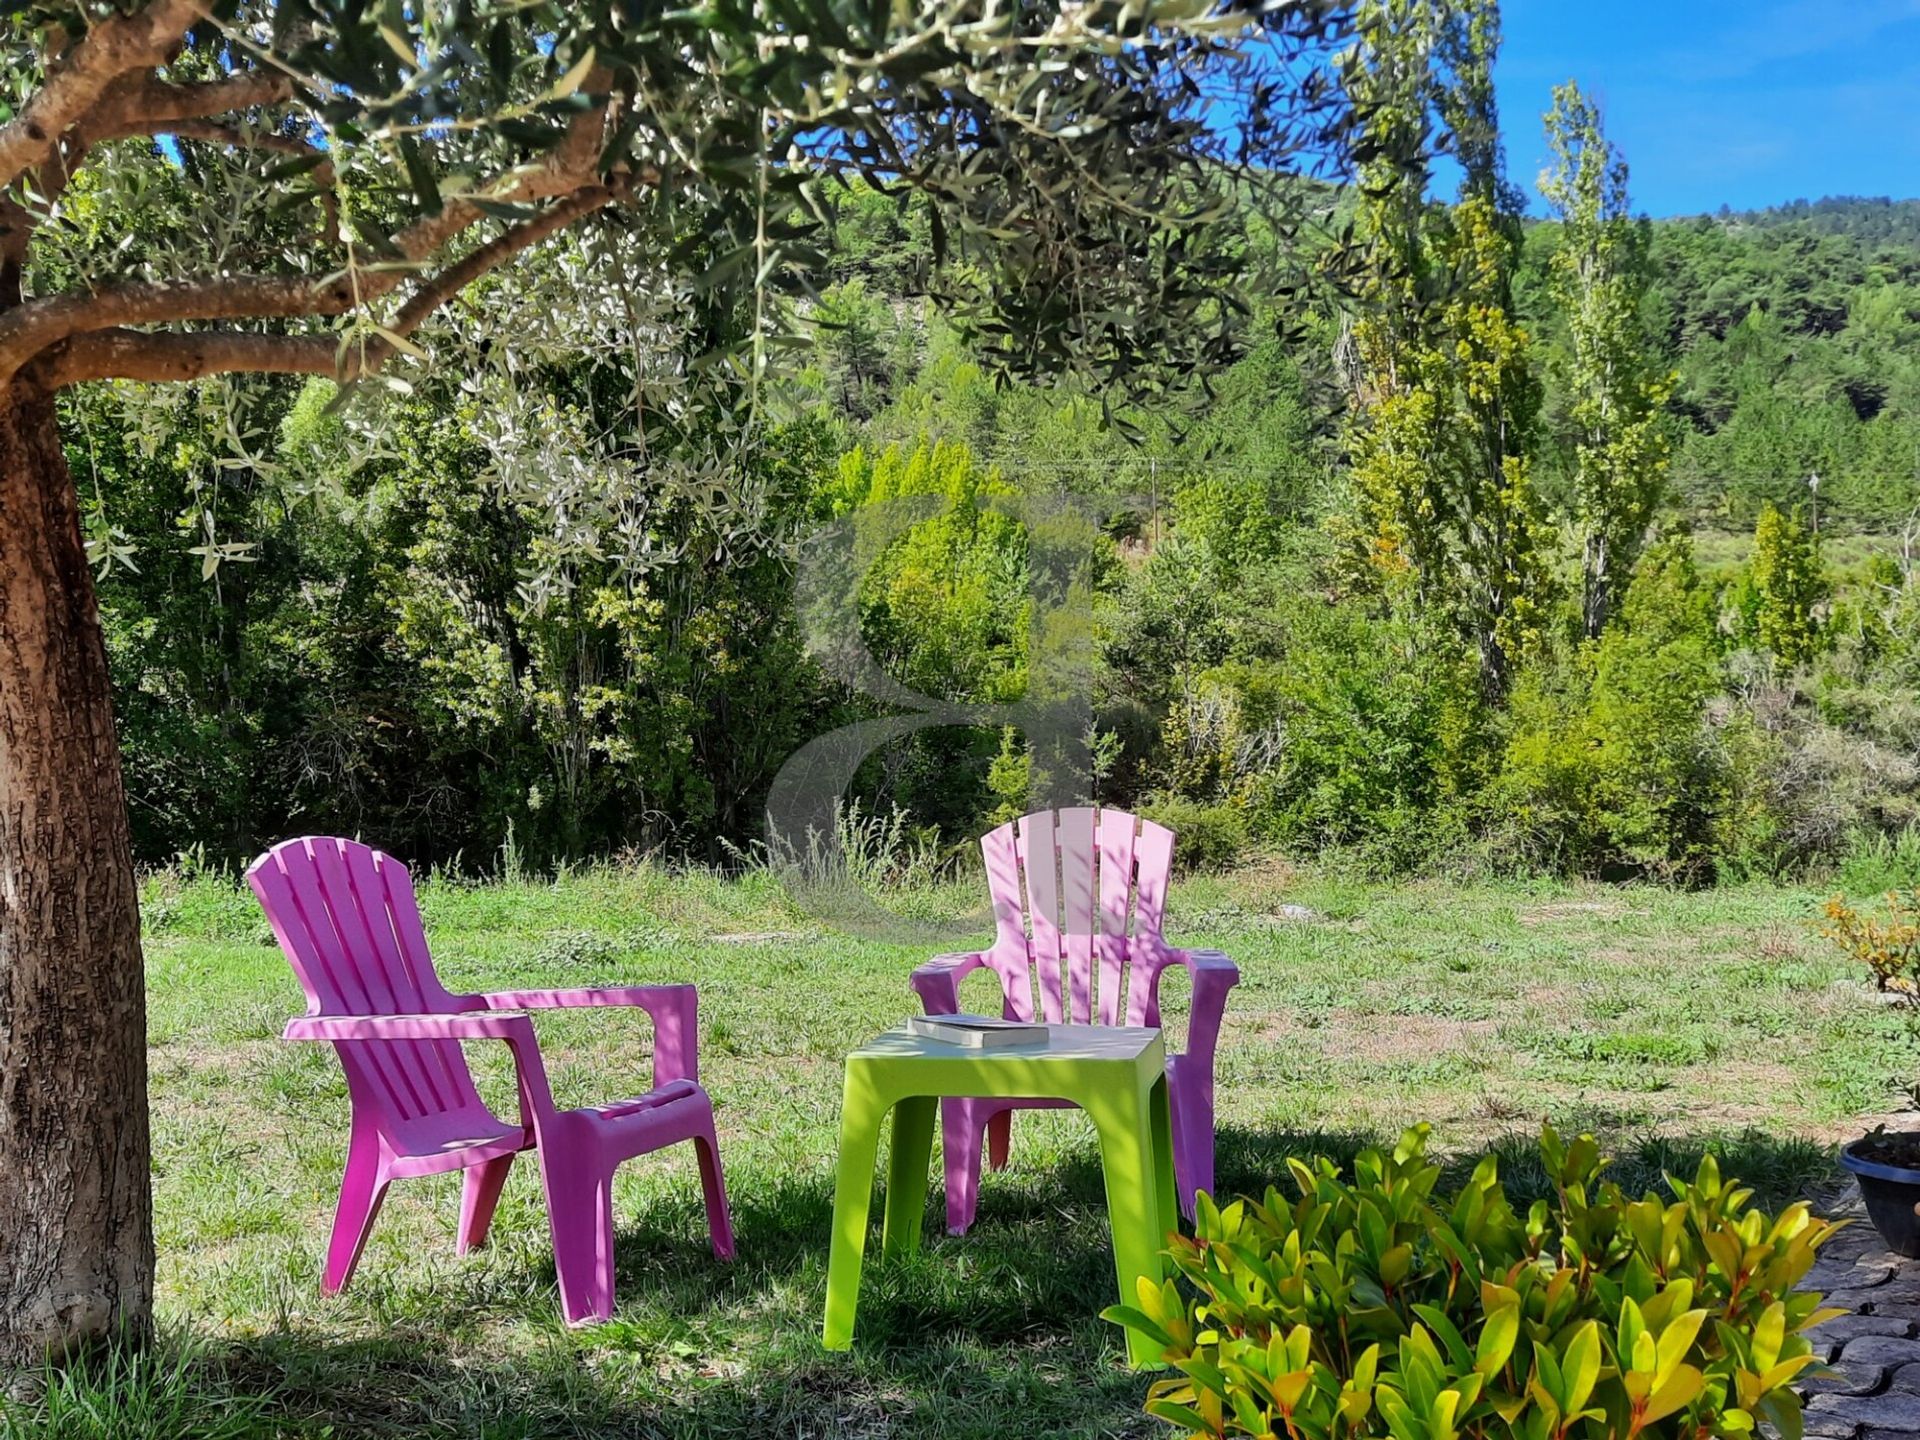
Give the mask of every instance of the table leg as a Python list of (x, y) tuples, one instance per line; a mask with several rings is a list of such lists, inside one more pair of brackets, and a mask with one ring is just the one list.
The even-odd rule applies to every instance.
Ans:
[(1152, 1086), (1150, 1105), (1154, 1147), (1154, 1165), (1160, 1212), (1157, 1233), (1164, 1239), (1168, 1233), (1179, 1228), (1181, 1215), (1179, 1204), (1171, 1125), (1169, 1083), (1163, 1074)]
[(895, 1104), (883, 1233), (883, 1255), (892, 1257), (910, 1254), (919, 1249), (927, 1194), (934, 1122), (938, 1103), (934, 1097), (906, 1097)]
[(850, 1349), (853, 1335), (880, 1127), (888, 1106), (863, 1073), (863, 1067), (849, 1061), (845, 1077), (822, 1341), (826, 1350)]
[[(1099, 1133), (1119, 1294), (1122, 1304), (1138, 1305), (1137, 1281), (1143, 1277), (1158, 1285), (1164, 1273), (1160, 1252), (1166, 1240), (1161, 1216), (1162, 1196), (1165, 1186), (1157, 1171), (1159, 1166), (1150, 1094), (1133, 1088), (1123, 1093), (1104, 1095), (1087, 1107)], [(1147, 1336), (1128, 1331), (1129, 1362), (1139, 1368), (1159, 1363), (1158, 1348)]]

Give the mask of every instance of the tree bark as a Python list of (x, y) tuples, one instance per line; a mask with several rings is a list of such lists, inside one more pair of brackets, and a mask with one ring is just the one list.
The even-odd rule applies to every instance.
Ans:
[(105, 651), (74, 486), (65, 462), (52, 395), (27, 383), (0, 388), (0, 1369), (58, 1359), (116, 1331), (141, 1336), (150, 1328), (154, 1266), (151, 1213), (143, 968), (136, 891)]
[(1612, 577), (1610, 567), (1610, 549), (1607, 536), (1597, 531), (1587, 537), (1584, 552), (1583, 579), (1583, 618), (1585, 634), (1589, 639), (1598, 640), (1604, 630), (1611, 608)]

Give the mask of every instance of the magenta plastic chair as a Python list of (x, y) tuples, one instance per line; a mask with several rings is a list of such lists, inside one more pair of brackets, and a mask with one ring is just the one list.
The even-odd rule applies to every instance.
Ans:
[[(307, 837), (281, 843), (254, 862), (246, 876), (308, 998), (308, 1014), (288, 1022), (285, 1039), (332, 1041), (345, 1072), (352, 1106), (348, 1156), (322, 1286), (331, 1295), (347, 1285), (392, 1180), (460, 1169), (465, 1172), (458, 1235), (459, 1254), (482, 1244), (515, 1154), (537, 1148), (551, 1228), (562, 1307), (569, 1324), (608, 1319), (612, 1313), (614, 1268), (611, 1181), (619, 1162), (688, 1139), (696, 1148), (714, 1253), (730, 1259), (733, 1239), (710, 1099), (697, 1082), (696, 989), (689, 985), (454, 995), (434, 973), (408, 870), (392, 857), (350, 840)], [(525, 1009), (634, 1005), (647, 1011), (655, 1027), (654, 1087), (640, 1098), (563, 1112), (554, 1106), (531, 1019)], [(475, 1091), (460, 1041), (505, 1041), (516, 1065), (522, 1121), (512, 1125), (493, 1115)]]
[[(1161, 935), (1175, 838), (1170, 829), (1121, 811), (1078, 808), (1033, 813), (990, 832), (981, 841), (998, 936), (986, 952), (943, 955), (917, 969), (911, 978), (928, 1014), (958, 1013), (960, 978), (984, 966), (1001, 982), (1004, 1016), (1024, 1021), (1159, 1027), (1159, 979), (1169, 965), (1183, 965), (1192, 977), (1187, 1051), (1167, 1056), (1177, 1186), (1182, 1210), (1191, 1217), (1195, 1192), (1212, 1189), (1214, 1156), (1214, 1052), (1228, 991), (1240, 978), (1235, 964), (1219, 951), (1171, 949)], [(984, 1132), (995, 1170), (1006, 1165), (1014, 1108), (1062, 1108), (1068, 1101), (969, 1099), (943, 1101), (942, 1129), (949, 1233), (962, 1235), (975, 1219)]]

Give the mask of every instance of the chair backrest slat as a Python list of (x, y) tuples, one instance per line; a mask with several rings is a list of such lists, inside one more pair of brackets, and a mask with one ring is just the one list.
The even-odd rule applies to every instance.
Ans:
[(1061, 941), (1059, 916), (1058, 857), (1053, 812), (1043, 810), (1020, 819), (1021, 854), (1026, 880), (1031, 961), (1041, 1016), (1047, 1023), (1061, 1023), (1064, 1019), (1061, 1002)]
[(1162, 935), (1173, 858), (1174, 832), (1152, 821), (1143, 821), (1135, 845), (1136, 883), (1134, 923), (1135, 944), (1130, 982), (1126, 1024), (1154, 1026), (1161, 1024), (1158, 1000), (1158, 976), (1164, 962), (1153, 957), (1166, 951)]
[[(433, 970), (409, 874), (402, 863), (355, 841), (305, 836), (274, 847), (251, 866), (246, 874), (307, 997), (309, 1015), (451, 1014), (458, 1007)], [(478, 1097), (460, 1045), (448, 1039), (344, 1043), (336, 1046), (356, 1101), (374, 1106), (380, 1126), (396, 1149), (432, 1148), (466, 1120), (490, 1115)]]
[(1003, 1014), (1010, 1019), (1032, 1022), (1034, 1015), (1017, 828), (1011, 822), (987, 834), (981, 842), (997, 935), (990, 960), (1003, 985)]
[(1098, 823), (1099, 858), (1100, 922), (1095, 947), (1099, 962), (1099, 993), (1100, 1023), (1111, 1025), (1121, 1023), (1125, 1014), (1125, 966), (1128, 955), (1134, 881), (1134, 851), (1137, 820), (1132, 814), (1111, 809), (1101, 812)]
[(1059, 810), (1055, 832), (1060, 874), (1065, 970), (1067, 979), (1066, 1018), (1074, 1024), (1092, 1023), (1092, 944), (1096, 926), (1094, 898), (1097, 854), (1094, 846), (1095, 812), (1087, 807)]
[(1004, 984), (1006, 1014), (1013, 1018), (1076, 1023), (1159, 1025), (1158, 979), (1169, 954), (1161, 934), (1175, 841), (1171, 830), (1122, 811), (1073, 808), (1031, 813), (988, 834), (981, 841), (995, 917), (996, 941), (987, 959)]

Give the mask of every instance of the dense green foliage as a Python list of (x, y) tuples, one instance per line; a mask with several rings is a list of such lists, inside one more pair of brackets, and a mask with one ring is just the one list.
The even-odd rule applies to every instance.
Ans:
[(1766, 499), (1786, 507), (1808, 500), (1808, 477), (1821, 476), (1820, 502), (1836, 516), (1874, 525), (1896, 522), (1920, 504), (1920, 245), (1904, 230), (1880, 233), (1869, 223), (1886, 209), (1864, 202), (1821, 212), (1829, 218), (1861, 216), (1858, 230), (1829, 231), (1818, 219), (1762, 215), (1670, 222), (1653, 227), (1654, 307), (1657, 327), (1680, 372), (1672, 406), (1682, 431), (1674, 468), (1682, 497), (1696, 511), (1750, 521)]
[(1822, 1359), (1802, 1330), (1839, 1313), (1799, 1287), (1834, 1228), (1797, 1202), (1774, 1217), (1748, 1204), (1752, 1191), (1724, 1181), (1710, 1156), (1689, 1183), (1670, 1179), (1671, 1201), (1650, 1191), (1636, 1200), (1610, 1179), (1591, 1135), (1567, 1143), (1548, 1125), (1538, 1148), (1555, 1193), (1519, 1213), (1488, 1156), (1452, 1198), (1436, 1194), (1441, 1168), (1426, 1157), (1427, 1127), (1410, 1129), (1392, 1150), (1363, 1150), (1348, 1180), (1330, 1160), (1288, 1162), (1298, 1199), (1269, 1186), (1263, 1201), (1236, 1200), (1223, 1210), (1202, 1200), (1193, 1238), (1175, 1237), (1169, 1253), (1192, 1291), (1141, 1281), (1139, 1302), (1106, 1312), (1147, 1332), (1180, 1375), (1155, 1384), (1146, 1408), (1189, 1436), (1391, 1437), (1400, 1440), (1564, 1440), (1568, 1437), (1752, 1437), (1763, 1422), (1785, 1436), (1801, 1433), (1801, 1401), (1791, 1383)]
[[(651, 517), (653, 541), (678, 559), (638, 577), (607, 561), (571, 564), (563, 594), (535, 599), (521, 581), (552, 533), (534, 509), (502, 497), (488, 479), (486, 451), (472, 431), (478, 402), (451, 387), (421, 392), (390, 411), (391, 456), (290, 504), (262, 489), (255, 469), (222, 460), (207, 414), (184, 413), (167, 449), (146, 458), (97, 450), (89, 456), (104, 512), (139, 546), (101, 585), (139, 852), (158, 857), (193, 847), (237, 859), (292, 831), (376, 834), (410, 853), (488, 861), (504, 845), (543, 859), (621, 846), (697, 845), (753, 829), (752, 805), (784, 758), (827, 720), (835, 703), (808, 675), (792, 611), (790, 566), (768, 545), (735, 547), (684, 506)], [(779, 431), (761, 452), (770, 531), (790, 530), (804, 513), (815, 473), (833, 463), (823, 430), (803, 423)], [(258, 384), (235, 397), (260, 424), (280, 423), (290, 451), (329, 423), (317, 417), (325, 386), (287, 410), (284, 388)], [(195, 487), (211, 491), (227, 559), (205, 576), (195, 533), (169, 533)], [(85, 419), (87, 437), (115, 435), (110, 405)]]
[[(1373, 868), (1545, 869), (1700, 880), (1828, 867), (1852, 852), (1910, 853), (1920, 812), (1920, 555), (1900, 531), (1920, 504), (1920, 227), (1911, 204), (1849, 200), (1659, 223), (1631, 218), (1625, 166), (1585, 96), (1564, 89), (1549, 120), (1552, 220), (1520, 223), (1486, 79), (1498, 37), (1490, 6), (1464, 3), (1428, 44), (1376, 6), (1339, 71), (1359, 119), (1352, 170), (1373, 173), (1356, 221), (1372, 266), (1338, 306), (1266, 308), (1285, 327), (1227, 372), (1146, 399), (1067, 377), (1050, 386), (1007, 384), (993, 340), (942, 318), (929, 209), (859, 186), (831, 197), (804, 364), (723, 451), (724, 514), (648, 482), (635, 446), (700, 446), (620, 417), (631, 387), (605, 352), (558, 337), (515, 377), (515, 412), (538, 420), (503, 446), (497, 391), (452, 368), (380, 400), (378, 452), (346, 460), (328, 385), (261, 379), (180, 388), (130, 426), (113, 391), (67, 398), (71, 455), (93, 525), (140, 855), (158, 861), (192, 848), (237, 861), (289, 831), (358, 832), (416, 858), (543, 862), (640, 846), (717, 859), (755, 842), (772, 775), (812, 735), (882, 710), (817, 665), (792, 602), (811, 528), (904, 497), (924, 507), (858, 582), (860, 638), (895, 680), (946, 702), (1004, 704), (1030, 691), (1036, 640), (1063, 617), (1037, 596), (1021, 505), (1070, 499), (1102, 517), (1069, 592), (1094, 652), (1070, 680), (1092, 696), (1091, 791), (1175, 821), (1189, 861), (1223, 864), (1252, 846), (1348, 855)], [(925, 729), (876, 753), (849, 798), (938, 857), (1029, 802), (1035, 766), (1017, 727)], [(1423, 152), (1453, 153), (1465, 181), (1457, 204), (1427, 205)], [(528, 295), (572, 282), (571, 254), (542, 252)], [(531, 488), (509, 466), (570, 477)]]

